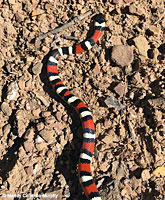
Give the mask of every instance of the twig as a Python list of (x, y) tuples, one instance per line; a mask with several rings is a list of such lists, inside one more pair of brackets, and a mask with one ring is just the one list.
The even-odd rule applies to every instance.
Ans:
[(92, 14), (92, 11), (89, 11), (84, 14), (76, 17), (70, 22), (60, 27), (50, 31), (44, 34), (37, 37), (36, 40), (37, 41), (39, 41), (45, 38), (50, 34), (54, 34), (60, 32), (69, 27), (76, 24), (77, 22), (82, 20)]
[(73, 36), (60, 35), (62, 36), (59, 36), (65, 39), (70, 40), (78, 41), (78, 39), (77, 39)]

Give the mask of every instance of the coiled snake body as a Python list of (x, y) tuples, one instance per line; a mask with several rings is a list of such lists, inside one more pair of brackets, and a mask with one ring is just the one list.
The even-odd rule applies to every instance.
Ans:
[(98, 14), (94, 26), (94, 33), (91, 38), (79, 44), (75, 45), (71, 47), (64, 47), (54, 50), (48, 60), (47, 68), (48, 76), (50, 82), (56, 93), (64, 100), (69, 104), (73, 106), (78, 113), (82, 122), (83, 136), (83, 142), (78, 167), (79, 178), (86, 196), (90, 200), (101, 200), (98, 190), (94, 182), (91, 174), (90, 165), (92, 157), (94, 151), (95, 139), (95, 128), (91, 113), (86, 105), (77, 97), (72, 94), (67, 89), (64, 85), (59, 76), (57, 67), (60, 57), (64, 55), (70, 55), (79, 54), (87, 50), (91, 49), (100, 37), (105, 26), (105, 22), (103, 14)]

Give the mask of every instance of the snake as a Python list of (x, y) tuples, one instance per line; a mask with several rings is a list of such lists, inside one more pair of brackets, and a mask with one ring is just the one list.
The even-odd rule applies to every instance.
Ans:
[(105, 21), (104, 16), (101, 12), (100, 14), (96, 15), (94, 22), (94, 29), (93, 33), (91, 37), (78, 44), (71, 46), (67, 47), (63, 47), (52, 50), (47, 63), (47, 70), (48, 78), (51, 84), (55, 91), (66, 103), (70, 105), (76, 110), (79, 115), (81, 121), (83, 133), (83, 139), (81, 151), (79, 160), (78, 165), (78, 171), (79, 179), (85, 194), (88, 200), (101, 200), (101, 197), (97, 188), (94, 182), (91, 172), (90, 165), (95, 146), (95, 127), (92, 115), (89, 109), (85, 103), (76, 96), (71, 93), (64, 84), (61, 80), (58, 71), (58, 67), (57, 67), (61, 57), (64, 55), (74, 55), (82, 53), (91, 49), (99, 39), (103, 32), (105, 25)]

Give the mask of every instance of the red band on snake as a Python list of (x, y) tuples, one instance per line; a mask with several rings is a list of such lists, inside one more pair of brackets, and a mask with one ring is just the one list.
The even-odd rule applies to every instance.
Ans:
[(75, 109), (79, 114), (80, 118), (82, 122), (83, 136), (83, 141), (78, 168), (79, 178), (86, 196), (90, 200), (101, 200), (101, 198), (97, 188), (94, 182), (91, 174), (90, 165), (92, 157), (94, 151), (95, 141), (95, 128), (93, 120), (92, 115), (87, 106), (80, 99), (69, 92), (61, 80), (58, 74), (57, 64), (61, 56), (65, 55), (69, 55), (78, 54), (91, 49), (100, 37), (103, 31), (105, 26), (105, 22), (103, 14), (98, 14), (94, 26), (94, 33), (91, 38), (88, 39), (79, 44), (75, 45), (71, 47), (64, 47), (54, 50), (49, 58), (47, 66), (47, 70), (49, 79), (55, 91), (62, 99), (75, 108)]

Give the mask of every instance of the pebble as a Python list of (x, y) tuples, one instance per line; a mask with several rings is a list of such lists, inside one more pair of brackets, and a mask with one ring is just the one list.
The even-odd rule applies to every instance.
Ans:
[(50, 115), (52, 116), (47, 117), (45, 120), (47, 124), (51, 124), (55, 123), (56, 120), (54, 116)]
[(4, 102), (3, 102), (1, 106), (1, 109), (3, 113), (7, 116), (10, 116), (12, 114), (12, 110), (8, 103)]
[(32, 16), (40, 15), (44, 13), (45, 11), (38, 8), (39, 9), (37, 9), (32, 12)]
[(162, 27), (165, 28), (165, 17), (164, 17), (161, 22)]
[(36, 143), (38, 144), (44, 142), (44, 140), (42, 139), (43, 138), (38, 135), (35, 140)]
[(37, 130), (40, 131), (44, 129), (44, 127), (45, 127), (43, 122), (39, 122), (41, 123), (37, 123)]
[(154, 35), (159, 35), (160, 30), (155, 26), (154, 25), (150, 25), (149, 28), (150, 32)]
[(27, 56), (26, 59), (27, 63), (28, 63), (32, 62), (35, 58), (31, 56)]
[(51, 116), (51, 112), (49, 111), (45, 111), (43, 112), (42, 113), (42, 117), (45, 117), (43, 118)]
[(32, 110), (32, 114), (36, 117), (40, 117), (39, 116), (41, 112), (41, 110), (42, 109), (38, 108), (34, 110)]
[(28, 129), (26, 133), (25, 132), (25, 137), (23, 138), (27, 139), (27, 140), (32, 142), (35, 134), (33, 129)]
[(53, 156), (53, 151), (49, 149), (46, 154), (47, 154), (48, 158), (54, 157)]
[(49, 103), (46, 98), (42, 95), (38, 93), (36, 93), (36, 97), (47, 107), (49, 106)]
[(54, 133), (56, 133), (52, 130), (48, 130), (44, 129), (45, 130), (40, 131), (40, 133), (39, 133), (42, 138), (47, 142), (49, 143), (54, 142)]
[(133, 0), (124, 0), (125, 3), (129, 3), (134, 1)]
[(32, 68), (32, 72), (36, 75), (40, 74), (42, 69), (43, 64), (39, 62), (40, 63), (35, 64)]
[(100, 65), (96, 63), (95, 66), (92, 71), (93, 71), (94, 76), (98, 75), (99, 73), (100, 75)]
[(33, 167), (31, 166), (27, 167), (25, 167), (25, 171), (28, 176), (31, 176), (33, 173)]
[(9, 100), (13, 100), (16, 101), (19, 96), (19, 88), (17, 82), (12, 82), (8, 87), (7, 95), (7, 99)]
[(11, 125), (10, 124), (6, 124), (8, 125), (5, 125), (3, 131), (5, 136), (7, 136), (9, 133), (11, 129)]
[(115, 97), (111, 96), (110, 96), (106, 98), (104, 102), (105, 102), (106, 105), (110, 108), (114, 108), (121, 109), (121, 110), (125, 108), (125, 106), (120, 103)]
[(142, 8), (140, 8), (137, 6), (133, 4), (129, 6), (129, 12), (132, 14), (139, 15), (139, 16), (145, 13), (143, 9), (142, 11)]
[(56, 122), (54, 125), (54, 129), (58, 134), (63, 128), (63, 126), (61, 122)]
[(20, 136), (21, 138), (24, 133), (29, 122), (28, 117), (28, 116), (25, 110), (19, 110), (16, 112), (16, 116), (17, 124), (19, 138)]
[(118, 84), (114, 89), (117, 94), (121, 97), (123, 97), (125, 93), (125, 84), (122, 82)]
[(34, 144), (32, 142), (26, 141), (24, 143), (24, 148), (27, 153), (32, 152), (34, 147)]
[(119, 1), (121, 0), (113, 0), (114, 5), (115, 4), (119, 4)]
[(63, 114), (59, 111), (57, 111), (55, 115), (58, 121), (61, 121), (62, 115)]
[(8, 146), (11, 147), (13, 146), (14, 142), (13, 140), (9, 138), (8, 142)]
[(141, 177), (142, 175), (142, 180), (144, 181), (148, 181), (150, 179), (151, 175), (149, 171), (149, 169), (144, 169), (142, 172)]
[(118, 46), (114, 46), (112, 49), (112, 53), (111, 57), (113, 61), (117, 63), (118, 65), (123, 66), (121, 67), (127, 66), (131, 64), (133, 60), (133, 48), (131, 46), (123, 45), (116, 45)]
[(140, 36), (134, 38), (133, 40), (135, 44), (135, 45), (137, 48), (140, 54), (141, 55), (145, 57), (147, 57), (147, 52), (150, 47), (149, 48), (148, 42), (146, 38), (144, 36), (140, 35)]

